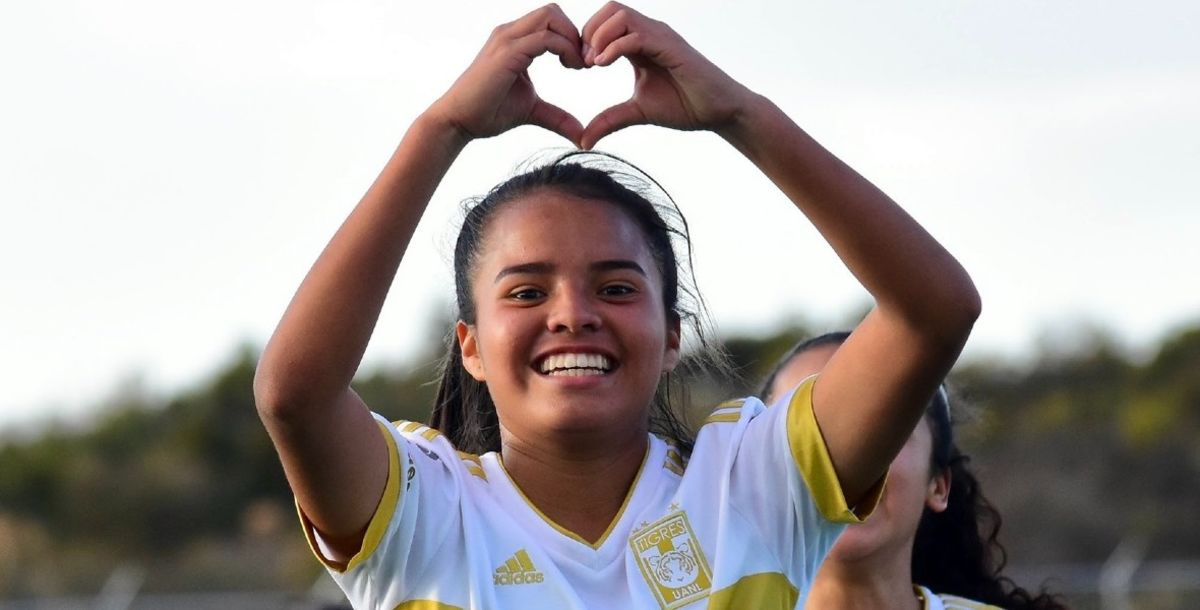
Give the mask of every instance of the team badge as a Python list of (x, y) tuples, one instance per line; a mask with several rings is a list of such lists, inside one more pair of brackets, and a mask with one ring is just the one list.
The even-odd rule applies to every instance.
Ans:
[(684, 512), (675, 512), (636, 531), (629, 541), (644, 578), (664, 610), (675, 610), (707, 596), (711, 589), (711, 574), (707, 561)]

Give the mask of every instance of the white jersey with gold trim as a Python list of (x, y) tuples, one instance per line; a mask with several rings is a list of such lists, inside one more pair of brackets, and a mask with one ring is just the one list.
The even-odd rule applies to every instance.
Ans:
[(935, 593), (926, 587), (918, 585), (913, 585), (922, 603), (922, 610), (1003, 610), (1002, 608), (992, 605), (952, 595)]
[[(510, 479), (498, 454), (462, 455), (437, 431), (413, 422), (390, 424), (378, 417), (389, 451), (389, 475), (384, 495), (368, 527), (361, 550), (344, 565), (324, 559), (311, 524), (300, 515), (311, 546), (357, 609), (556, 609), (636, 608), (662, 610), (746, 608), (779, 609), (801, 607), (813, 576), (844, 525), (859, 520), (845, 502), (811, 410), (811, 380), (773, 409), (752, 398), (719, 406), (699, 432), (691, 458), (687, 462), (673, 446), (652, 435), (644, 461), (618, 515), (601, 538), (592, 544), (552, 522), (535, 508)], [(877, 488), (866, 511), (879, 499)]]

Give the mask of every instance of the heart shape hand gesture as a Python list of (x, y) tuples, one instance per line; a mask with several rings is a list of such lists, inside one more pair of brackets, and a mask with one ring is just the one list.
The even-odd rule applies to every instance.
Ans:
[[(586, 150), (609, 134), (631, 125), (648, 124), (684, 130), (706, 129), (721, 132), (735, 127), (743, 111), (755, 95), (716, 67), (668, 26), (612, 1), (589, 19), (581, 34), (557, 5), (548, 5), (495, 29), (474, 61), (431, 110), (455, 127), (465, 140), (494, 136), (523, 124), (534, 124), (557, 133)], [(635, 80), (632, 97), (601, 112), (586, 127), (570, 113), (538, 96), (526, 70), (536, 57), (552, 52), (564, 67), (575, 69), (607, 66), (624, 56), (633, 65)]]

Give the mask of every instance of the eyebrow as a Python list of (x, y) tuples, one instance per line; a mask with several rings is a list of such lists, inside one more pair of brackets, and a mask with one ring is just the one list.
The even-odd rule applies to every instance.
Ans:
[[(555, 270), (554, 264), (543, 262), (531, 262), (511, 266), (501, 269), (494, 279), (494, 283), (498, 282), (506, 276), (519, 274), (547, 274)], [(589, 267), (591, 271), (596, 272), (619, 270), (631, 270), (646, 278), (646, 272), (636, 261), (625, 259), (613, 259), (594, 262)]]

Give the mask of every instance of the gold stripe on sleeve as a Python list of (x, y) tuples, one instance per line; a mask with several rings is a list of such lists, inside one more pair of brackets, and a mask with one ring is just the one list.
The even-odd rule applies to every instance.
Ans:
[(733, 412), (731, 413), (716, 413), (706, 418), (704, 424), (715, 423), (734, 423), (740, 420), (740, 412)]
[(435, 601), (431, 600), (410, 600), (400, 604), (393, 610), (464, 610), (457, 606), (453, 606)]
[(357, 565), (367, 558), (377, 547), (396, 507), (399, 496), (400, 463), (398, 451), (390, 431), (382, 424), (378, 424), (378, 428), (384, 437), (388, 452), (388, 475), (383, 495), (367, 528), (360, 550), (345, 563), (329, 559), (322, 554), (317, 543), (315, 529), (297, 502), (296, 507), (310, 550), (321, 563), (330, 569), (342, 573)]
[(790, 449), (796, 464), (810, 491), (819, 510), (827, 520), (838, 523), (859, 523), (873, 511), (881, 495), (884, 483), (883, 478), (866, 494), (866, 498), (853, 510), (847, 504), (826, 446), (815, 417), (812, 404), (812, 391), (818, 376), (812, 376), (796, 389), (788, 406), (787, 423), (787, 435)]
[(380, 424), (379, 429), (384, 436), (388, 452), (388, 476), (384, 491), (374, 514), (365, 531), (362, 549), (347, 562), (346, 570), (352, 569), (367, 559), (375, 551), (385, 534), (397, 506), (402, 486), (401, 463), (399, 449), (396, 444), (395, 439), (387, 427)]
[(731, 399), (718, 404), (714, 410), (726, 409), (727, 408), (732, 408), (740, 410), (745, 403), (745, 399)]

